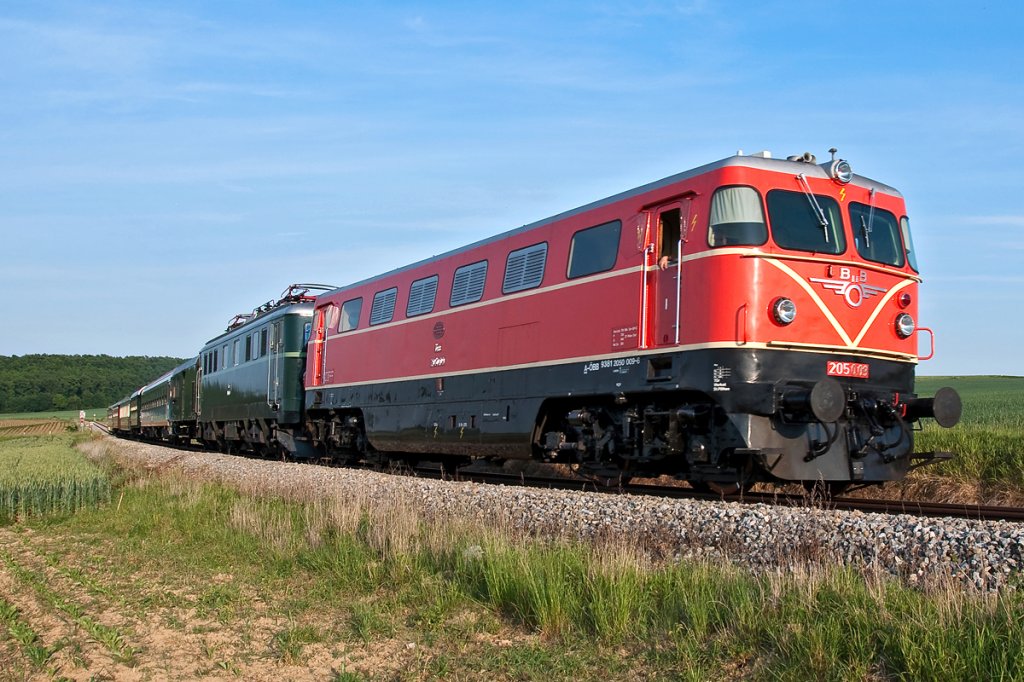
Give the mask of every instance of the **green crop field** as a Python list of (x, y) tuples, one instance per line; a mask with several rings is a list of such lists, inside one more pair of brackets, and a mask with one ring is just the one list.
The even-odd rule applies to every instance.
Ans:
[[(27, 413), (0, 413), (0, 420), (26, 420), (49, 419), (66, 420), (78, 422), (79, 416), (79, 410), (52, 410), (48, 411)], [(107, 415), (107, 409), (105, 408), (92, 408), (85, 410), (86, 414), (86, 419), (92, 421), (102, 421), (106, 419)]]
[(917, 436), (916, 449), (920, 451), (946, 451), (955, 453), (955, 458), (935, 468), (935, 472), (961, 480), (984, 485), (994, 484), (1024, 488), (1024, 377), (924, 377), (918, 379), (917, 392), (922, 395), (932, 395), (940, 386), (951, 386), (959, 392), (963, 400), (964, 410), (960, 424), (951, 429), (942, 429), (933, 423), (927, 424)]
[(110, 499), (110, 483), (104, 474), (73, 448), (74, 438), (70, 435), (32, 437), (0, 438), (0, 524), (6, 524), (21, 518), (54, 513), (69, 513), (85, 507), (93, 506)]

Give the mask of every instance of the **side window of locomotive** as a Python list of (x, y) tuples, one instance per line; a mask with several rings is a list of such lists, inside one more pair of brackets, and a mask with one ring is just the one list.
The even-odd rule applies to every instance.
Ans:
[(851, 202), (848, 210), (856, 248), (859, 254), (865, 259), (884, 264), (902, 267), (905, 261), (896, 218), (892, 213), (860, 203)]
[(487, 261), (481, 261), (460, 267), (455, 271), (449, 305), (453, 307), (479, 301), (483, 295), (488, 265)]
[(567, 277), (570, 279), (606, 271), (614, 267), (618, 250), (621, 231), (621, 220), (611, 222), (578, 231), (573, 235), (570, 248), (567, 272)]
[(713, 196), (709, 221), (708, 244), (712, 247), (762, 245), (767, 241), (768, 233), (760, 196), (754, 188), (743, 186), (718, 188)]
[(394, 310), (397, 298), (397, 286), (390, 289), (378, 292), (374, 295), (369, 320), (371, 326), (390, 322), (393, 318)]
[(512, 293), (537, 287), (541, 284), (543, 277), (547, 251), (547, 243), (545, 242), (511, 252), (508, 256), (502, 290), (504, 294)]
[(916, 260), (916, 252), (914, 248), (908, 218), (905, 216), (900, 218), (900, 226), (908, 262), (910, 266), (915, 272), (919, 272)]
[(768, 213), (772, 234), (778, 246), (788, 249), (819, 253), (839, 254), (846, 250), (841, 212), (835, 199), (822, 195), (809, 195), (799, 191), (773, 190), (767, 194)]
[(359, 320), (363, 298), (357, 298), (346, 302), (342, 305), (338, 332), (344, 332), (353, 330), (358, 327)]
[(430, 277), (418, 280), (412, 283), (407, 306), (406, 316), (409, 317), (429, 313), (433, 311), (438, 283), (438, 276), (435, 275)]
[(260, 330), (260, 356), (263, 357), (268, 354), (268, 330), (265, 326), (264, 328)]
[(681, 211), (678, 207), (677, 208), (661, 212), (658, 218), (658, 231), (660, 242), (659, 259), (667, 258), (673, 262), (678, 258), (681, 235)]

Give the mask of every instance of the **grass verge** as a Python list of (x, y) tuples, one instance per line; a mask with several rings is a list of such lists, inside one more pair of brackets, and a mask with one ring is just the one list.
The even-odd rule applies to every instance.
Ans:
[[(106, 575), (99, 579), (87, 564), (78, 569), (105, 583), (95, 594), (119, 594), (113, 602), (129, 612), (140, 604), (200, 643), (193, 658), (207, 666), (175, 670), (182, 679), (219, 670), (247, 677), (272, 669), (279, 674), (344, 679), (850, 679), (1018, 679), (1024, 677), (1024, 606), (1018, 593), (972, 594), (952, 585), (912, 590), (877, 574), (812, 564), (802, 571), (753, 574), (724, 563), (652, 560), (644, 548), (609, 540), (594, 545), (528, 538), (505, 526), (471, 524), (457, 519), (425, 519), (402, 501), (371, 496), (324, 500), (311, 490), (293, 500), (275, 499), (172, 476), (128, 473), (120, 509), (92, 510), (45, 524), (46, 531), (59, 533), (67, 550), (59, 561), (75, 563), (73, 549), (86, 537), (103, 546)], [(137, 626), (140, 651), (133, 662), (145, 672), (154, 647)], [(242, 643), (226, 651), (224, 640)]]

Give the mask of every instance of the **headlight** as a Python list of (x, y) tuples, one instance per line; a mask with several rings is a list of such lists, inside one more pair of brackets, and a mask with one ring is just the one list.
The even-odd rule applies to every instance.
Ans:
[(852, 168), (848, 161), (840, 159), (832, 162), (830, 169), (830, 176), (835, 182), (846, 185), (852, 180), (853, 176)]
[(913, 334), (915, 329), (915, 322), (911, 315), (905, 313), (901, 313), (896, 317), (895, 324), (896, 333), (899, 337), (904, 339), (907, 338)]
[(773, 303), (771, 309), (774, 320), (781, 325), (787, 325), (793, 322), (795, 319), (797, 311), (795, 303), (791, 300), (784, 297), (779, 297)]

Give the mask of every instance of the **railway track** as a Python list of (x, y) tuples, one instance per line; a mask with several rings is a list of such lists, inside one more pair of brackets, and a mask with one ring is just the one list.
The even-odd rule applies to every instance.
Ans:
[[(905, 514), (928, 517), (948, 517), (990, 521), (1004, 520), (1020, 522), (1024, 521), (1024, 508), (916, 501), (845, 497), (825, 498), (810, 495), (748, 492), (731, 496), (699, 491), (685, 487), (646, 485), (642, 484), (603, 485), (584, 479), (526, 476), (502, 473), (460, 471), (457, 475), (448, 477), (456, 480), (505, 485), (517, 485), (567, 490), (578, 490), (610, 494), (631, 494), (679, 499), (688, 499), (809, 508), (819, 508), (885, 514)], [(416, 469), (415, 474), (442, 478), (439, 468), (426, 467)]]
[[(586, 491), (607, 494), (629, 494), (668, 498), (734, 502), (742, 504), (762, 504), (800, 508), (820, 508), (883, 514), (905, 514), (927, 517), (949, 517), (988, 521), (1005, 521), (1024, 522), (1024, 508), (903, 500), (842, 497), (826, 498), (803, 494), (749, 492), (729, 496), (699, 491), (686, 487), (648, 485), (644, 484), (601, 484), (592, 480), (579, 478), (528, 476), (510, 473), (460, 470), (453, 475), (437, 466), (422, 466), (412, 470), (410, 474), (425, 477), (499, 485)], [(109, 435), (109, 429), (103, 424), (93, 421), (93, 426)], [(165, 447), (180, 447), (161, 444)]]

